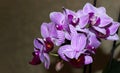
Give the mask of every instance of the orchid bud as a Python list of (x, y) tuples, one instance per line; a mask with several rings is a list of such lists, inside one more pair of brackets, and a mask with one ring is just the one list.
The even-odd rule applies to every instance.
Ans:
[(63, 67), (64, 66), (63, 61), (59, 61), (56, 65), (55, 69), (57, 72), (61, 70)]

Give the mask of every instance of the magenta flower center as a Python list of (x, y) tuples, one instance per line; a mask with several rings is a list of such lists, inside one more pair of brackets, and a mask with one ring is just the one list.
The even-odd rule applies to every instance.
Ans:
[(45, 43), (46, 48), (46, 52), (48, 52), (52, 51), (52, 50), (54, 47), (54, 45), (50, 38), (46, 38), (46, 41), (44, 41)]

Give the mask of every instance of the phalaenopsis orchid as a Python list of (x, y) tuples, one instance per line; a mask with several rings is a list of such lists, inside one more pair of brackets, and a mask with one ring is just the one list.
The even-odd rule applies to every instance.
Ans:
[(40, 27), (41, 31), (42, 38), (38, 38), (34, 39), (34, 47), (33, 58), (31, 62), (30, 60), (30, 64), (35, 65), (42, 63), (44, 63), (45, 68), (48, 69), (49, 69), (50, 65), (50, 58), (49, 56), (52, 52), (54, 56), (54, 54), (52, 51), (53, 49), (57, 49), (53, 47), (56, 46), (58, 46), (57, 53), (58, 58), (62, 59), (56, 64), (56, 68), (62, 68), (60, 67), (61, 65), (63, 66), (62, 62), (67, 62), (73, 66), (76, 67), (80, 67), (93, 63), (94, 59), (93, 55), (95, 55), (97, 49), (101, 44), (101, 39), (110, 40), (114, 41), (115, 40), (119, 40), (119, 38), (117, 34), (116, 33), (120, 25), (120, 23), (113, 21), (113, 19), (109, 16), (106, 13), (106, 9), (103, 7), (98, 7), (100, 8), (95, 7), (91, 4), (90, 3), (86, 3), (84, 7), (76, 12), (65, 8), (64, 7), (62, 12), (51, 12), (50, 14), (50, 18), (51, 22), (47, 23), (46, 22), (42, 23), (41, 28)]

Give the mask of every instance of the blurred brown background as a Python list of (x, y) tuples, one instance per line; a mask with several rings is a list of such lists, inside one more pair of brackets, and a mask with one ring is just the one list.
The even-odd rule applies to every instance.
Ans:
[[(83, 7), (83, 5), (87, 2), (93, 3), (93, 0), (0, 0), (0, 73), (57, 73), (55, 70), (54, 68), (55, 64), (53, 63), (58, 62), (54, 59), (56, 58), (50, 57), (52, 58), (51, 62), (52, 64), (50, 68), (50, 70), (46, 70), (43, 65), (43, 64), (36, 66), (29, 65), (28, 62), (32, 59), (32, 55), (31, 54), (33, 50), (33, 39), (37, 37), (40, 37), (40, 24), (43, 22), (49, 22), (49, 13), (52, 11), (62, 11), (62, 7), (68, 8), (72, 10), (77, 10)], [(101, 71), (106, 65), (109, 58), (109, 54), (111, 49), (112, 43), (111, 41), (103, 41), (103, 42), (101, 46), (97, 51), (97, 53), (95, 57), (95, 60), (93, 64), (93, 73), (101, 73)], [(104, 6), (107, 10), (108, 15), (112, 17), (115, 21), (117, 21), (118, 15), (120, 8), (120, 0), (98, 0), (97, 2), (97, 6)], [(59, 72), (58, 73), (82, 73), (82, 69), (76, 69), (72, 67), (69, 65), (65, 64), (65, 67)], [(120, 58), (119, 53), (120, 48), (117, 48), (116, 52), (114, 56), (116, 59)]]

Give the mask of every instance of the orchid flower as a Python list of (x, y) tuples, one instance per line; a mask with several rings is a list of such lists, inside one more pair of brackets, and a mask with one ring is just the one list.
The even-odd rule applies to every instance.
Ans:
[(66, 22), (65, 15), (63, 13), (59, 12), (51, 12), (50, 14), (50, 18), (51, 20), (55, 25), (58, 30), (66, 30), (66, 29), (68, 26)]
[(64, 13), (68, 24), (70, 24), (74, 26), (78, 25), (80, 20), (78, 16), (80, 15), (76, 14), (78, 13), (71, 10), (67, 9), (64, 8), (63, 11), (64, 9)]
[(60, 46), (63, 42), (64, 44), (65, 37), (65, 33), (63, 31), (59, 30), (56, 29), (55, 24), (51, 22), (52, 23), (43, 23), (41, 26), (41, 34), (44, 39), (49, 38), (49, 41), (51, 41), (58, 46)]
[(120, 23), (116, 22), (112, 22), (111, 24), (113, 24), (107, 28), (109, 32), (109, 36), (105, 39), (110, 40), (119, 40), (119, 37), (116, 33), (120, 25)]
[[(104, 7), (101, 7), (97, 8), (92, 5), (93, 4), (87, 3), (86, 4), (83, 8), (83, 11), (82, 11), (84, 15), (84, 17), (89, 15), (89, 18), (84, 22), (88, 22), (89, 26), (89, 30), (95, 33), (98, 38), (101, 38), (108, 39), (113, 37), (112, 41), (113, 40), (118, 40), (118, 36), (115, 34), (116, 35), (112, 35), (109, 33), (115, 30), (109, 29), (109, 26), (111, 26), (111, 28), (114, 27), (112, 28), (116, 27), (116, 31), (118, 29), (119, 25), (118, 23), (113, 22), (113, 19), (106, 14), (106, 11)], [(81, 20), (84, 19), (83, 17)], [(112, 23), (112, 27), (111, 25)]]
[(86, 14), (89, 14), (89, 20), (91, 23), (90, 24), (95, 26), (95, 25), (100, 27), (104, 27), (111, 23), (112, 20), (113, 22), (113, 19), (106, 14), (106, 11), (104, 7), (101, 7), (97, 8), (92, 5), (93, 4), (88, 3), (87, 2), (83, 8), (83, 12)]
[(45, 68), (48, 69), (49, 69), (50, 61), (50, 60), (49, 56), (47, 52), (47, 48), (44, 41), (42, 39), (38, 38), (34, 40), (34, 44), (35, 48), (34, 49), (33, 56), (34, 56), (31, 62), (30, 63), (30, 64), (35, 65), (42, 63), (40, 62), (44, 63)]
[[(86, 43), (87, 39), (87, 37), (83, 34), (78, 34), (74, 27), (71, 25), (70, 24), (70, 28), (72, 35), (71, 33), (72, 37), (71, 40), (71, 44), (69, 45), (65, 45), (60, 47), (58, 51), (58, 53), (63, 60), (68, 61), (68, 62), (72, 60), (72, 59), (79, 60), (80, 56), (83, 54), (85, 54), (86, 49), (85, 49), (87, 41)], [(88, 64), (87, 58), (85, 58), (85, 60)], [(92, 63), (92, 59), (91, 61), (88, 62)]]
[[(34, 46), (33, 59), (29, 63), (33, 65), (37, 65), (41, 63), (44, 63), (45, 68), (48, 69), (49, 69), (50, 63), (49, 52), (53, 50), (54, 46), (55, 45), (59, 47), (58, 51), (58, 55), (62, 60), (66, 61), (75, 67), (80, 67), (84, 65), (87, 65), (93, 62), (93, 58), (92, 55), (96, 53), (96, 49), (101, 45), (101, 39), (110, 40), (118, 40), (119, 38), (119, 37), (116, 32), (117, 32), (120, 25), (120, 23), (113, 21), (113, 19), (109, 16), (106, 13), (106, 9), (103, 7), (98, 7), (100, 8), (95, 7), (91, 4), (90, 3), (86, 3), (82, 10), (75, 11), (77, 12), (67, 9), (63, 8), (63, 12), (51, 12), (49, 16), (50, 16), (51, 23), (42, 23), (41, 28), (41, 35), (43, 39), (39, 38), (36, 38), (34, 41)], [(56, 66), (56, 70), (60, 70), (63, 66), (63, 64), (62, 63), (58, 63)]]

